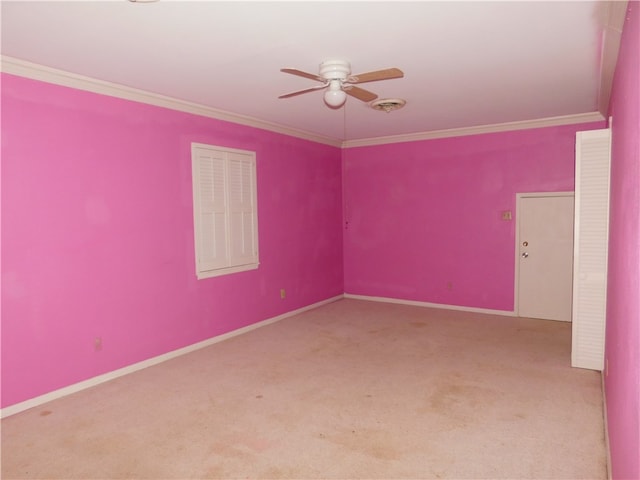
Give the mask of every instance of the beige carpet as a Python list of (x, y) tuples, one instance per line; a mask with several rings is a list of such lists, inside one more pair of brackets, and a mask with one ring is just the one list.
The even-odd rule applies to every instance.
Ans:
[(91, 479), (141, 478), (366, 479), (525, 479), (606, 479), (606, 469), (600, 372), (570, 368), (570, 324), (555, 322), (484, 315), (344, 299), (164, 363), (2, 420), (2, 478)]

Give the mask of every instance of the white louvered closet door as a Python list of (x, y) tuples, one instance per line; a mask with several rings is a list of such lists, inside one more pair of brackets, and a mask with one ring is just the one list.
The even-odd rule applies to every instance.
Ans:
[(577, 367), (598, 370), (604, 369), (608, 242), (610, 168), (610, 151), (611, 133), (609, 129), (580, 132), (576, 134), (575, 213), (574, 250), (573, 306), (572, 313), (572, 366)]

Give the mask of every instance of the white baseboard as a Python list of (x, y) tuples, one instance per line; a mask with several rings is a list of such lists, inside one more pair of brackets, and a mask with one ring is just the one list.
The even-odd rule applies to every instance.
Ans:
[(485, 314), (509, 316), (516, 316), (515, 312), (511, 311), (498, 310), (461, 306), (444, 304), (440, 304), (425, 302), (408, 300), (374, 296), (358, 295), (345, 293), (343, 298), (347, 298), (378, 302), (399, 304), (424, 307), (442, 309), (454, 310)]
[(83, 390), (117, 378), (192, 352), (281, 320), (336, 301), (342, 299), (344, 295), (339, 295), (274, 317), (273, 317), (191, 345), (124, 367), (68, 386), (4, 408), (0, 410), (0, 418), (4, 418), (51, 401)]

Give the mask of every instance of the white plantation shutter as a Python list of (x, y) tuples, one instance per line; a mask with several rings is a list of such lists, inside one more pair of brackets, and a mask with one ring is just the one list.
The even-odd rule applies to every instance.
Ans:
[(223, 152), (199, 149), (196, 153), (198, 180), (194, 186), (198, 188), (197, 202), (194, 206), (200, 221), (195, 223), (201, 227), (196, 229), (196, 254), (198, 270), (209, 270), (228, 266), (227, 256), (225, 200), (226, 196), (224, 179), (225, 175)]
[(576, 140), (575, 232), (574, 237), (574, 274), (572, 328), (572, 366), (600, 370), (604, 367), (608, 242), (610, 167), (610, 129), (577, 132)]
[(258, 264), (257, 228), (256, 167), (254, 153), (193, 143), (192, 148), (192, 160), (194, 207), (194, 226), (196, 257), (196, 272), (199, 279), (256, 268)]
[(240, 154), (229, 154), (229, 215), (231, 236), (234, 240), (231, 246), (230, 256), (235, 264), (254, 263), (257, 259), (257, 250), (255, 230), (255, 218), (253, 214), (255, 202), (255, 165), (251, 156)]

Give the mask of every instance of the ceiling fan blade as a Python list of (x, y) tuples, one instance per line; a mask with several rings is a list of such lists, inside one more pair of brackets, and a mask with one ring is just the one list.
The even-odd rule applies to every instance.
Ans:
[(404, 74), (400, 69), (396, 68), (389, 68), (385, 69), (376, 71), (368, 72), (356, 75), (353, 75), (348, 78), (348, 82), (354, 84), (376, 81), (390, 79), (398, 78), (402, 78)]
[(350, 85), (345, 85), (344, 88), (345, 93), (358, 99), (365, 102), (369, 102), (374, 100), (379, 97), (370, 91), (357, 87)]
[(325, 88), (327, 86), (325, 85), (319, 85), (314, 87), (313, 87), (302, 90), (296, 91), (281, 95), (277, 98), (287, 98), (298, 95)]
[(323, 82), (325, 82), (325, 79), (315, 74), (308, 73), (294, 68), (283, 68), (279, 71), (306, 78)]

